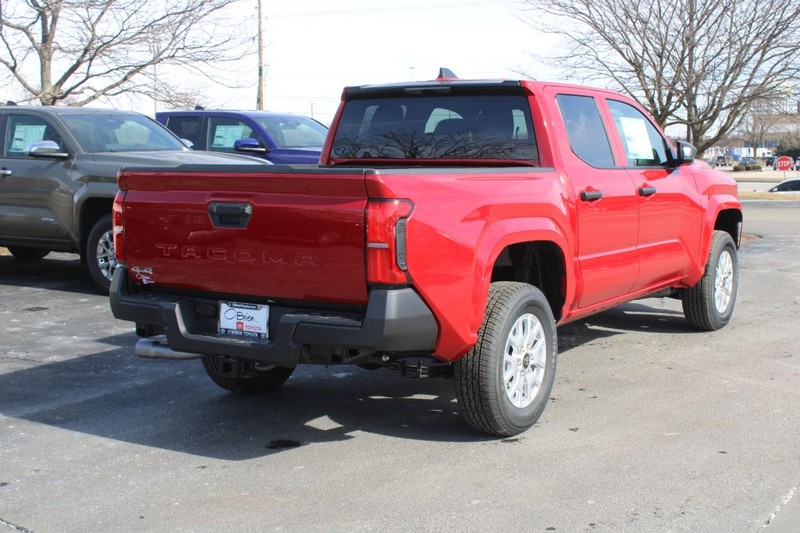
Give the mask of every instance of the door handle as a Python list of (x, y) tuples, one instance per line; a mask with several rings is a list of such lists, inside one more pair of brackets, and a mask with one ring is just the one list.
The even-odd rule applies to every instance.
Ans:
[(601, 199), (603, 195), (602, 191), (596, 190), (591, 191), (580, 191), (580, 199), (585, 202), (590, 201), (595, 201)]
[(12, 175), (13, 171), (9, 169), (0, 169), (0, 176), (7, 176)]
[(648, 186), (646, 187), (641, 187), (638, 189), (639, 195), (643, 197), (647, 197), (655, 194), (656, 193), (656, 189), (657, 188)]

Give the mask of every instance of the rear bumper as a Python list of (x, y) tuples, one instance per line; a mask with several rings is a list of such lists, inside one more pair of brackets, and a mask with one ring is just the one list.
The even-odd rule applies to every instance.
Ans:
[(432, 353), (437, 339), (438, 325), (431, 311), (412, 288), (374, 290), (370, 292), (366, 313), (362, 316), (356, 316), (270, 305), (269, 340), (231, 338), (217, 335), (215, 316), (209, 316), (208, 309), (218, 309), (218, 300), (176, 296), (152, 293), (137, 293), (131, 290), (126, 269), (122, 267), (116, 269), (111, 285), (110, 296), (111, 309), (116, 318), (135, 322), (139, 326), (153, 326), (164, 333), (171, 350), (207, 355), (218, 354), (294, 368), (299, 362), (310, 362), (305, 355), (311, 351), (322, 354), (354, 350), (362, 354), (386, 352)]

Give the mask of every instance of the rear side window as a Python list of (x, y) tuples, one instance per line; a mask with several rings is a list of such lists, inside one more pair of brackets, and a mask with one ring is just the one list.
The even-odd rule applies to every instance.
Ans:
[(670, 151), (665, 140), (649, 120), (639, 110), (628, 104), (619, 101), (609, 100), (608, 105), (621, 138), (625, 150), (629, 165), (636, 166), (666, 166), (669, 162), (668, 155)]
[(333, 157), (352, 159), (443, 159), (536, 160), (538, 156), (527, 98), (522, 95), (457, 95), (439, 95), (379, 97), (349, 100), (342, 115), (333, 144)]
[(254, 118), (267, 133), (274, 143), (281, 148), (307, 148), (318, 149), (323, 146), (328, 131), (326, 127), (312, 119), (300, 116), (270, 116)]
[(181, 139), (185, 139), (193, 143), (194, 148), (201, 148), (198, 143), (200, 132), (200, 127), (201, 117), (194, 117), (174, 116), (168, 118), (166, 122), (166, 126)]
[(49, 140), (56, 142), (59, 146), (63, 148), (63, 143), (61, 137), (55, 129), (45, 119), (35, 116), (11, 114), (8, 119), (5, 135), (5, 153), (6, 157), (27, 157), (27, 153), (31, 144), (38, 141)]
[(564, 121), (572, 151), (582, 160), (593, 167), (604, 168), (616, 166), (613, 157), (607, 133), (603, 124), (595, 99), (587, 96), (567, 95), (558, 95), (556, 98)]

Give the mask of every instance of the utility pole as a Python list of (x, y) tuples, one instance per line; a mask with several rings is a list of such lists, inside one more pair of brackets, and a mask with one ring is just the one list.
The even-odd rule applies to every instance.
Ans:
[(263, 48), (263, 28), (262, 5), (262, 0), (258, 0), (257, 6), (258, 26), (258, 78), (257, 99), (256, 106), (257, 110), (264, 110), (264, 71)]

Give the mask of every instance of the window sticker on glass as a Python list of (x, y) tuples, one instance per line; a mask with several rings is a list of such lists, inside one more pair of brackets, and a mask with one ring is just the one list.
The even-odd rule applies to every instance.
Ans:
[(646, 124), (644, 120), (636, 118), (624, 117), (619, 117), (619, 120), (628, 150), (628, 156), (633, 159), (653, 159), (653, 149), (650, 142)]
[(13, 143), (10, 149), (11, 152), (26, 152), (31, 143), (39, 141), (43, 139), (46, 126), (44, 125), (17, 125), (14, 131)]
[(211, 147), (218, 148), (233, 147), (235, 141), (243, 137), (244, 126), (242, 123), (238, 125), (221, 125), (216, 127), (214, 136)]

